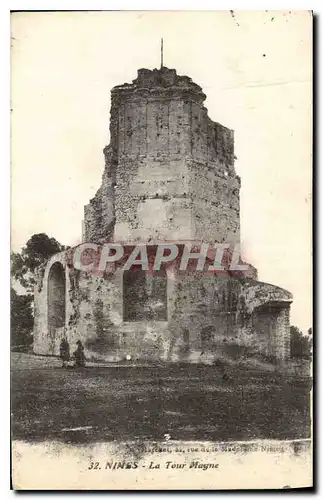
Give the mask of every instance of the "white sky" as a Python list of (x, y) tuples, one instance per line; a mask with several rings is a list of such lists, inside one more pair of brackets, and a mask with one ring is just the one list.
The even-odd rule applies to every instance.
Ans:
[(305, 330), (312, 324), (311, 235), (312, 130), (311, 93), (312, 84), (311, 49), (311, 15), (303, 11), (235, 11), (233, 16), (229, 11), (210, 12), (110, 12), (16, 13), (12, 15), (12, 78), (11, 82), (12, 134), (12, 249), (19, 250), (33, 233), (45, 232), (64, 244), (74, 245), (80, 242), (84, 206), (99, 188), (104, 165), (102, 150), (109, 142), (110, 92), (112, 86), (132, 81), (141, 67), (153, 68), (160, 66), (160, 37), (164, 37), (164, 65), (190, 77), (202, 87), (207, 96), (206, 104), (211, 118), (235, 130), (236, 169), (242, 180), (241, 199), (242, 246), (247, 260), (258, 268), (259, 279), (289, 289), (294, 295), (291, 322)]

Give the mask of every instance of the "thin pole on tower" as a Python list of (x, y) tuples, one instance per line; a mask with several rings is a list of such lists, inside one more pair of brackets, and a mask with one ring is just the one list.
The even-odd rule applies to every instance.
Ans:
[(163, 68), (163, 38), (161, 38), (161, 68)]

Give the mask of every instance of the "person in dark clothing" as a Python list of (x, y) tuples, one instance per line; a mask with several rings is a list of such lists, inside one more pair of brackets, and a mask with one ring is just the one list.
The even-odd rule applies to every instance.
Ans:
[(84, 367), (85, 365), (85, 361), (84, 348), (81, 341), (79, 339), (77, 342), (77, 348), (75, 352), (74, 350), (74, 355), (75, 365), (73, 366), (80, 367)]
[(66, 337), (64, 337), (61, 342), (60, 345), (60, 357), (62, 361), (62, 367), (67, 367), (68, 362), (70, 358), (70, 347)]

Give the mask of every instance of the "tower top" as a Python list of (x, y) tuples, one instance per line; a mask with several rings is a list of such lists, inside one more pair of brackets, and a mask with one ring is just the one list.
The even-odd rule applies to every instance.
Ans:
[(144, 68), (138, 69), (138, 77), (131, 82), (116, 86), (111, 91), (112, 97), (121, 96), (124, 98), (132, 96), (136, 99), (143, 95), (144, 98), (151, 97), (157, 93), (168, 98), (176, 95), (192, 99), (202, 104), (207, 97), (203, 92), (201, 87), (192, 81), (191, 77), (178, 75), (175, 69), (170, 69), (163, 65), (163, 59), (161, 60), (162, 68), (152, 70)]
[(163, 67), (163, 38), (161, 38), (161, 70)]

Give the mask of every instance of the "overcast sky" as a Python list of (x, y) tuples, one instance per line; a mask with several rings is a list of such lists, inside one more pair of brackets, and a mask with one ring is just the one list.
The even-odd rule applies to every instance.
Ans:
[(102, 150), (109, 142), (110, 91), (113, 86), (132, 81), (137, 75), (137, 69), (160, 67), (160, 37), (164, 37), (164, 65), (190, 77), (204, 89), (210, 118), (235, 130), (236, 169), (242, 180), (241, 199), (241, 236), (244, 255), (258, 270), (260, 280), (282, 286), (294, 294), (291, 322), (306, 331), (311, 324), (311, 133), (311, 18), (309, 12), (237, 11), (215, 12), (116, 12), (14, 13), (12, 19), (12, 249), (19, 250), (33, 233), (45, 232), (64, 244), (73, 245), (81, 242), (81, 224), (84, 206), (99, 188), (104, 165)]

